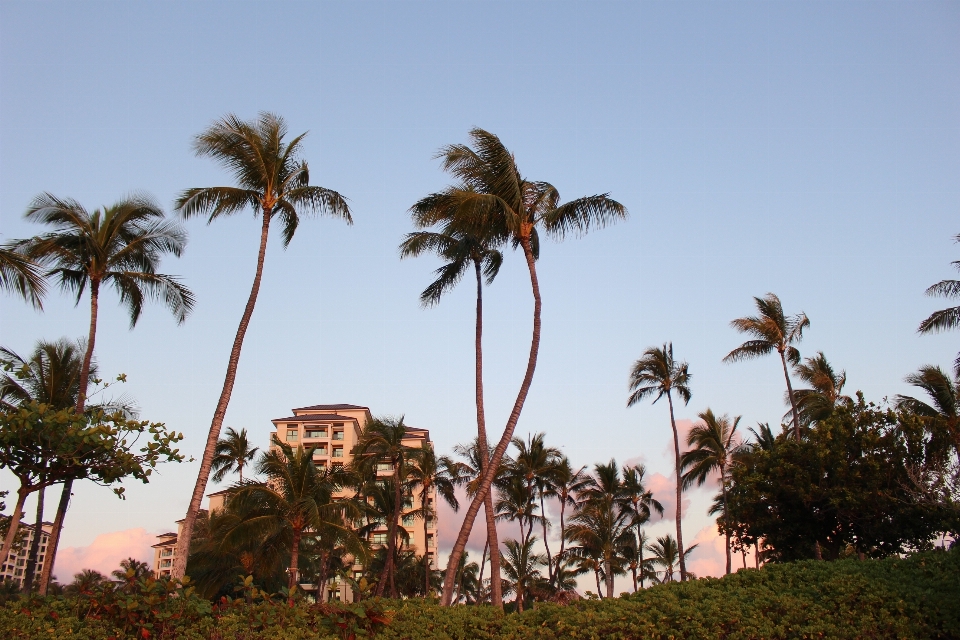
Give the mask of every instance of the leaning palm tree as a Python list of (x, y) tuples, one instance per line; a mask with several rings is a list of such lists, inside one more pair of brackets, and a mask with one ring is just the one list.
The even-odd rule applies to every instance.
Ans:
[[(475, 399), (479, 450), (489, 451), (485, 420), (482, 353), (483, 314), (482, 307), (482, 287), (484, 278), (489, 286), (499, 272), (503, 257), (498, 247), (505, 239), (493, 229), (472, 222), (463, 210), (453, 207), (436, 211), (433, 217), (444, 220), (439, 231), (419, 231), (407, 234), (400, 248), (401, 258), (417, 256), (430, 251), (438, 254), (445, 263), (435, 271), (437, 278), (420, 294), (421, 303), (425, 306), (437, 305), (443, 294), (456, 286), (472, 264), (475, 273), (477, 290), (475, 333)], [(487, 545), (490, 550), (493, 575), (500, 575), (499, 549), (492, 495), (489, 491), (484, 501), (487, 536)], [(412, 208), (413, 212), (429, 210), (444, 205), (444, 198), (435, 195), (422, 199)], [(491, 597), (493, 605), (502, 608), (502, 596), (499, 580), (493, 580)], [(483, 457), (479, 462), (480, 476), (487, 462)]]
[(800, 358), (799, 352), (792, 344), (801, 340), (804, 329), (810, 326), (810, 321), (803, 312), (789, 317), (784, 314), (780, 300), (773, 292), (761, 297), (754, 298), (758, 312), (758, 316), (748, 316), (731, 321), (731, 325), (740, 332), (754, 337), (733, 350), (723, 358), (723, 362), (734, 362), (763, 356), (775, 351), (780, 355), (787, 387), (787, 395), (791, 402), (795, 437), (800, 440), (800, 424), (799, 413), (790, 378), (787, 363), (798, 365)]
[(727, 517), (727, 488), (730, 480), (728, 474), (731, 465), (741, 450), (741, 444), (734, 439), (741, 416), (731, 419), (726, 415), (716, 416), (710, 408), (698, 415), (702, 423), (694, 425), (687, 437), (687, 445), (693, 447), (681, 456), (681, 469), (685, 471), (682, 477), (685, 488), (693, 485), (702, 486), (712, 472), (718, 471), (722, 498), (722, 517), (724, 521), (726, 561), (726, 574), (732, 573), (732, 563), (730, 537), (730, 530), (726, 523)]
[(430, 550), (427, 545), (428, 541), (428, 524), (435, 519), (435, 514), (429, 505), (434, 495), (442, 499), (455, 511), (459, 511), (459, 502), (455, 494), (457, 474), (454, 462), (446, 456), (437, 456), (431, 444), (426, 442), (421, 449), (412, 456), (412, 463), (408, 469), (409, 490), (414, 491), (419, 489), (421, 506), (420, 513), (423, 522), (424, 548), (423, 560), (426, 566), (424, 573), (424, 598), (430, 594), (431, 561)]
[(213, 474), (212, 479), (218, 483), (222, 481), (228, 472), (234, 471), (239, 474), (239, 483), (243, 482), (243, 468), (252, 462), (260, 448), (250, 446), (246, 428), (242, 429), (238, 432), (228, 426), (225, 438), (220, 439), (217, 443), (215, 454), (211, 467)]
[(0, 290), (13, 291), (32, 304), (35, 308), (42, 309), (42, 298), (46, 292), (45, 280), (41, 268), (28, 256), (19, 251), (14, 247), (0, 247)]
[[(960, 328), (960, 307), (952, 307), (934, 312), (918, 326), (918, 332), (922, 334), (933, 333)], [(939, 282), (929, 287), (925, 292), (927, 296), (950, 298), (960, 298), (960, 280), (951, 280), (947, 279)], [(960, 377), (960, 355), (958, 355), (954, 363), (954, 371)], [(960, 271), (960, 261), (954, 261), (950, 264)], [(955, 241), (960, 242), (960, 235), (955, 237)]]
[(309, 185), (308, 165), (298, 157), (305, 133), (286, 143), (287, 126), (281, 117), (262, 112), (256, 121), (246, 122), (231, 114), (216, 122), (195, 138), (194, 147), (196, 155), (212, 157), (231, 172), (238, 186), (187, 189), (179, 197), (175, 205), (183, 218), (206, 217), (208, 222), (249, 209), (262, 218), (259, 249), (254, 280), (230, 353), (224, 383), (211, 423), (198, 475), (181, 531), (172, 576), (179, 578), (184, 575), (191, 533), (211, 471), (221, 428), (234, 387), (242, 345), (259, 293), (270, 225), (274, 219), (279, 220), (284, 247), (288, 246), (294, 236), (302, 214), (324, 213), (352, 222), (347, 202), (339, 193), (322, 187)]
[[(806, 426), (827, 418), (831, 415), (839, 404), (848, 404), (852, 402), (850, 396), (841, 394), (846, 382), (846, 375), (844, 371), (836, 372), (822, 351), (793, 367), (800, 379), (809, 384), (811, 388), (794, 390), (793, 398), (798, 410), (799, 418), (802, 425)], [(788, 398), (787, 403), (792, 404)]]
[(681, 581), (686, 580), (686, 569), (683, 552), (681, 501), (682, 496), (681, 459), (678, 431), (676, 425), (672, 396), (674, 391), (687, 405), (691, 397), (689, 368), (687, 362), (677, 362), (674, 357), (672, 343), (667, 343), (660, 347), (649, 347), (635, 363), (630, 373), (630, 388), (632, 392), (628, 399), (627, 407), (632, 406), (651, 396), (654, 404), (665, 395), (667, 397), (673, 434), (676, 470), (676, 519), (677, 541), (680, 551), (680, 567)]
[[(158, 273), (157, 269), (164, 254), (180, 256), (186, 244), (186, 233), (178, 224), (165, 218), (163, 210), (147, 195), (136, 194), (105, 208), (89, 212), (79, 202), (43, 193), (32, 202), (25, 215), (26, 219), (53, 227), (52, 231), (19, 243), (18, 247), (47, 270), (45, 276), (58, 278), (61, 289), (74, 294), (78, 305), (87, 287), (90, 292), (90, 321), (85, 351), (79, 376), (79, 391), (75, 407), (78, 413), (84, 411), (96, 339), (101, 285), (113, 288), (129, 313), (131, 328), (135, 326), (141, 314), (145, 298), (161, 299), (181, 324), (194, 306), (194, 295), (174, 277)], [(42, 595), (48, 585), (72, 488), (72, 480), (64, 484), (51, 533), (40, 588)]]
[(960, 374), (953, 379), (939, 366), (925, 365), (915, 373), (909, 375), (904, 379), (908, 383), (925, 391), (930, 399), (926, 402), (909, 396), (901, 395), (896, 396), (897, 405), (922, 417), (926, 420), (931, 433), (945, 432), (960, 457)]
[[(478, 226), (489, 229), (502, 229), (512, 243), (522, 249), (529, 273), (534, 302), (532, 338), (525, 373), (516, 399), (499, 442), (494, 449), (489, 466), (485, 471), (476, 499), (469, 506), (459, 533), (453, 547), (445, 576), (441, 604), (451, 604), (457, 563), (465, 547), (477, 514), (493, 481), (495, 472), (511, 441), (533, 378), (539, 350), (541, 323), (541, 298), (536, 268), (540, 245), (540, 231), (561, 240), (568, 233), (583, 234), (595, 227), (601, 227), (626, 217), (627, 209), (606, 194), (585, 197), (561, 204), (558, 190), (547, 182), (530, 181), (522, 176), (514, 158), (497, 136), (481, 129), (472, 129), (473, 148), (463, 144), (446, 146), (440, 153), (443, 167), (461, 182), (437, 195), (447, 199), (450, 207), (461, 211)], [(415, 223), (423, 229), (443, 222), (445, 207), (414, 212)]]

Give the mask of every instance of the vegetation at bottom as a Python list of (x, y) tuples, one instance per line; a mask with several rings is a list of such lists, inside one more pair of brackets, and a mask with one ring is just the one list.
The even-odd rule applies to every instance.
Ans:
[(124, 638), (245, 639), (355, 638), (374, 637), (395, 640), (569, 638), (955, 638), (960, 637), (960, 550), (917, 553), (905, 559), (814, 561), (774, 564), (758, 569), (746, 569), (720, 579), (709, 578), (664, 584), (617, 598), (583, 600), (566, 606), (538, 603), (532, 610), (505, 614), (490, 605), (441, 607), (435, 601), (370, 599), (357, 603), (316, 604), (300, 598), (291, 606), (286, 593), (265, 595), (248, 579), (240, 582), (231, 596), (213, 603), (197, 595), (191, 585), (140, 577), (131, 568), (123, 581), (98, 583), (69, 595), (11, 597), (0, 609), (0, 637), (15, 639), (44, 637), (90, 639)]

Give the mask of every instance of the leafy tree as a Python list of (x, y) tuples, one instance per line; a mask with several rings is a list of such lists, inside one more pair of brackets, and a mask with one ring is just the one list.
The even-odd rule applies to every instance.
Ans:
[(545, 564), (547, 560), (545, 555), (534, 553), (533, 548), (536, 541), (536, 536), (530, 536), (525, 542), (509, 539), (504, 541), (505, 551), (503, 555), (503, 569), (516, 595), (517, 611), (522, 612), (525, 606), (525, 602), (533, 586), (542, 579), (539, 568)]
[(680, 551), (680, 569), (681, 581), (686, 580), (686, 568), (683, 550), (681, 502), (682, 494), (681, 465), (681, 454), (672, 398), (673, 391), (687, 404), (692, 396), (689, 384), (691, 376), (687, 362), (676, 362), (673, 353), (672, 343), (666, 343), (661, 347), (651, 347), (646, 350), (641, 358), (636, 361), (630, 373), (630, 388), (632, 392), (628, 399), (627, 406), (631, 406), (653, 396), (653, 405), (666, 394), (673, 433), (676, 470), (676, 517), (677, 541)]
[(726, 415), (716, 416), (710, 408), (698, 415), (702, 423), (694, 425), (687, 437), (687, 445), (692, 448), (681, 456), (681, 469), (686, 472), (682, 475), (684, 486), (688, 488), (694, 484), (701, 487), (713, 471), (718, 472), (723, 505), (722, 528), (725, 534), (726, 573), (731, 574), (732, 564), (730, 540), (731, 536), (730, 529), (726, 522), (727, 503), (728, 471), (742, 447), (734, 439), (741, 416), (731, 419)]
[(260, 448), (250, 446), (246, 428), (242, 429), (238, 432), (228, 426), (225, 438), (220, 439), (217, 444), (215, 455), (211, 467), (214, 473), (212, 477), (215, 482), (221, 482), (228, 472), (234, 471), (239, 474), (239, 482), (243, 483), (243, 470), (254, 458)]
[[(936, 333), (957, 328), (960, 324), (960, 307), (950, 307), (933, 313), (919, 325), (918, 332), (922, 334)], [(960, 280), (943, 280), (931, 286), (925, 291), (926, 295), (935, 297), (952, 298), (960, 297)], [(960, 378), (960, 354), (953, 365), (956, 375)], [(955, 261), (951, 263), (956, 269), (960, 270), (960, 261)], [(960, 234), (954, 239), (960, 243)]]
[(790, 400), (793, 414), (795, 437), (800, 439), (800, 421), (797, 400), (794, 394), (787, 365), (788, 361), (795, 366), (799, 363), (800, 353), (792, 344), (801, 340), (804, 329), (810, 326), (810, 321), (804, 313), (788, 317), (784, 314), (780, 300), (774, 293), (768, 293), (762, 298), (754, 297), (758, 315), (739, 318), (731, 321), (731, 325), (738, 331), (754, 337), (729, 353), (723, 360), (727, 362), (734, 362), (763, 356), (775, 351), (780, 355), (787, 386), (787, 396)]
[[(78, 202), (44, 193), (34, 199), (24, 216), (29, 220), (53, 227), (52, 231), (19, 243), (19, 248), (47, 270), (46, 277), (56, 277), (62, 290), (75, 294), (77, 305), (88, 287), (90, 292), (90, 321), (85, 351), (79, 375), (79, 390), (75, 407), (78, 414), (84, 412), (96, 339), (101, 285), (113, 288), (129, 313), (131, 328), (135, 326), (141, 314), (145, 298), (161, 299), (181, 324), (194, 306), (194, 295), (174, 277), (156, 272), (164, 254), (181, 255), (186, 243), (186, 234), (178, 224), (165, 218), (162, 209), (148, 196), (140, 194), (123, 199), (111, 206), (89, 212)], [(46, 593), (72, 489), (72, 479), (68, 479), (64, 484), (51, 532), (40, 588), (40, 594)]]
[(262, 219), (260, 240), (255, 277), (232, 347), (223, 386), (211, 423), (198, 476), (181, 531), (185, 534), (179, 538), (172, 575), (178, 579), (184, 575), (189, 550), (187, 546), (211, 471), (221, 428), (234, 386), (242, 344), (258, 297), (271, 221), (277, 219), (282, 226), (283, 245), (288, 246), (294, 236), (303, 213), (324, 213), (352, 222), (348, 205), (339, 193), (322, 187), (309, 185), (309, 165), (298, 157), (305, 133), (286, 143), (287, 126), (280, 116), (264, 112), (254, 122), (245, 122), (231, 114), (216, 122), (194, 139), (195, 155), (211, 157), (232, 173), (237, 187), (191, 188), (180, 194), (175, 206), (183, 218), (206, 217), (208, 222), (249, 209)]
[[(797, 364), (794, 369), (800, 379), (809, 384), (811, 388), (794, 390), (793, 395), (797, 407), (801, 425), (808, 426), (812, 423), (830, 416), (839, 403), (852, 403), (850, 396), (842, 395), (842, 390), (846, 382), (846, 375), (843, 370), (837, 373), (821, 351), (801, 364)], [(791, 404), (788, 397), (787, 403)]]
[(410, 491), (420, 490), (421, 516), (423, 527), (424, 553), (423, 558), (428, 568), (423, 571), (425, 580), (424, 597), (431, 593), (430, 580), (431, 576), (430, 565), (430, 551), (428, 547), (428, 524), (436, 515), (430, 504), (433, 494), (442, 499), (455, 511), (459, 511), (459, 502), (455, 494), (456, 480), (455, 462), (445, 456), (437, 457), (431, 444), (425, 443), (419, 452), (413, 457), (408, 476)]
[[(503, 230), (514, 245), (522, 249), (529, 272), (534, 302), (533, 329), (527, 367), (515, 402), (500, 440), (494, 449), (489, 466), (485, 471), (476, 499), (469, 506), (448, 563), (441, 602), (444, 606), (451, 604), (456, 567), (463, 552), (477, 514), (492, 484), (496, 470), (510, 443), (533, 378), (539, 349), (541, 316), (541, 298), (535, 262), (539, 254), (539, 229), (560, 240), (568, 233), (582, 234), (594, 227), (601, 227), (626, 217), (626, 208), (604, 194), (582, 198), (561, 204), (558, 190), (548, 183), (526, 180), (520, 172), (514, 158), (497, 136), (481, 129), (472, 129), (473, 148), (463, 144), (446, 146), (440, 153), (443, 168), (459, 180), (459, 184), (449, 187), (439, 195), (481, 228)], [(443, 210), (427, 209), (414, 211), (414, 223), (424, 229), (444, 221)]]
[(42, 309), (42, 299), (46, 292), (45, 280), (41, 268), (28, 256), (17, 250), (16, 246), (10, 247), (0, 247), (0, 290), (15, 292), (38, 309)]
[[(484, 408), (482, 350), (483, 317), (482, 304), (482, 286), (484, 278), (489, 286), (498, 274), (503, 257), (497, 246), (503, 242), (503, 237), (498, 238), (495, 230), (470, 217), (470, 211), (459, 209), (457, 199), (446, 198), (441, 194), (434, 194), (419, 201), (411, 210), (418, 217), (428, 216), (443, 221), (439, 231), (419, 231), (407, 234), (400, 248), (401, 258), (421, 255), (429, 251), (435, 252), (446, 262), (436, 270), (437, 279), (421, 293), (421, 302), (425, 307), (437, 304), (444, 293), (457, 285), (472, 263), (476, 278), (477, 293), (475, 331), (475, 399), (477, 415), (478, 450), (489, 451)], [(493, 575), (500, 575), (499, 549), (492, 495), (488, 492), (484, 504), (487, 532), (487, 545), (491, 553), (491, 564)], [(492, 601), (494, 606), (502, 607), (502, 596), (499, 580), (492, 580)], [(480, 458), (477, 467), (481, 476), (487, 461)]]

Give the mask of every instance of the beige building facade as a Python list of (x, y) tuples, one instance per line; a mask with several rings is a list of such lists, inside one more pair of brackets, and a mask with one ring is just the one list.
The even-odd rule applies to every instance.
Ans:
[[(18, 587), (22, 587), (30, 548), (33, 542), (35, 534), (35, 526), (21, 521), (18, 530), (18, 537), (22, 534), (22, 542), (11, 550), (4, 562), (0, 566), (0, 582), (10, 580), (16, 583)], [(52, 523), (44, 522), (41, 525), (41, 536), (34, 581), (35, 585), (39, 583), (39, 579), (44, 567), (47, 554), (48, 541), (52, 530)]]

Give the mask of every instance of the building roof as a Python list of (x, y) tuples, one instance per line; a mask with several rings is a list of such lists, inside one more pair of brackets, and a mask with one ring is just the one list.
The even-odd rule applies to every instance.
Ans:
[(349, 404), (323, 404), (319, 405), (315, 405), (297, 408), (293, 409), (294, 412), (299, 411), (324, 411), (347, 410), (355, 410), (370, 409), (367, 407)]
[(283, 418), (272, 419), (272, 422), (282, 422), (325, 421), (333, 421), (356, 420), (354, 418), (347, 416), (332, 414), (325, 414), (320, 413), (316, 414), (299, 415)]
[(162, 534), (157, 538), (163, 538), (161, 541), (151, 546), (151, 548), (163, 547), (172, 545), (177, 542), (177, 535), (172, 533)]
[(229, 494), (232, 490), (233, 489), (228, 488), (219, 491), (207, 494), (207, 498), (216, 496)]

